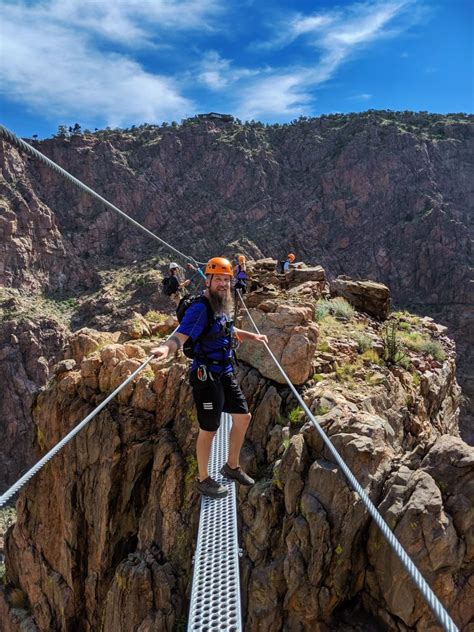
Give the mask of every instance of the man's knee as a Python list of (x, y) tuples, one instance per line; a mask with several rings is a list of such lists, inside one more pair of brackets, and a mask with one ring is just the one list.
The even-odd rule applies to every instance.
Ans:
[(233, 415), (233, 421), (238, 424), (246, 426), (248, 426), (250, 422), (251, 418), (251, 413), (241, 413), (243, 414), (239, 414)]

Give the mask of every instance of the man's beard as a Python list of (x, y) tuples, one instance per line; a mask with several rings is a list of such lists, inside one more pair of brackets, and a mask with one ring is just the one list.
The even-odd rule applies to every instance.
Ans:
[(215, 316), (231, 315), (233, 311), (234, 303), (230, 287), (224, 295), (215, 291), (211, 288), (208, 288), (209, 299), (208, 299), (212, 309)]

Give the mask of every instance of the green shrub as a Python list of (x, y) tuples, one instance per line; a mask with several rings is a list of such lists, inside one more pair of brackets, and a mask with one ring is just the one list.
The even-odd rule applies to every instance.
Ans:
[(167, 317), (167, 315), (160, 312), (153, 310), (149, 310), (144, 316), (144, 318), (148, 321), (156, 323), (161, 323), (165, 321)]
[(300, 423), (304, 414), (303, 409), (299, 406), (298, 406), (292, 410), (288, 415), (288, 418), (291, 424), (296, 424)]
[(187, 464), (187, 470), (185, 476), (185, 484), (192, 484), (194, 481), (198, 473), (198, 465), (197, 461), (195, 457), (191, 455), (188, 455), (185, 460)]
[[(398, 320), (391, 320), (386, 322), (382, 330), (382, 340), (384, 348), (384, 360), (387, 365), (399, 365), (409, 369), (410, 361), (404, 351), (404, 347), (397, 334)], [(407, 334), (409, 337), (411, 334)]]
[(347, 300), (341, 297), (337, 297), (331, 300), (332, 306), (332, 310), (333, 315), (345, 318), (349, 321), (352, 317), (354, 313), (354, 309)]
[(410, 332), (408, 333), (402, 333), (401, 338), (404, 344), (410, 349), (416, 351), (420, 351), (423, 344), (427, 342), (427, 338), (418, 332)]
[(446, 356), (445, 352), (442, 346), (439, 342), (417, 332), (402, 333), (402, 339), (404, 343), (408, 348), (418, 352), (430, 354), (434, 359), (441, 362), (445, 360)]
[(398, 327), (399, 330), (410, 331), (411, 327), (409, 323), (405, 322), (399, 322)]
[(380, 357), (374, 349), (367, 349), (361, 356), (361, 360), (380, 365), (383, 364), (383, 363)]
[(351, 336), (354, 341), (357, 342), (358, 348), (358, 353), (363, 353), (372, 348), (373, 342), (371, 338), (367, 335), (363, 333), (359, 332), (354, 332)]
[(361, 366), (358, 362), (354, 363), (348, 362), (341, 365), (336, 366), (335, 373), (336, 371), (336, 376), (339, 381), (344, 381), (348, 379), (350, 380)]
[(320, 374), (316, 373), (317, 374), (314, 374), (312, 378), (314, 382), (318, 383), (324, 380), (324, 376)]
[(326, 299), (320, 299), (315, 306), (315, 320), (319, 322), (331, 313), (330, 305), (330, 301)]
[(421, 351), (428, 353), (435, 359), (440, 362), (444, 361), (446, 357), (445, 351), (440, 343), (436, 341), (431, 340), (423, 343), (420, 348)]
[(315, 319), (317, 322), (324, 320), (329, 314), (350, 320), (354, 313), (354, 308), (349, 304), (347, 300), (341, 297), (337, 297), (331, 300), (325, 299), (320, 299), (315, 306)]
[(321, 340), (317, 345), (317, 351), (324, 353), (328, 352), (331, 349), (327, 340)]
[(318, 404), (314, 411), (314, 414), (317, 416), (322, 416), (328, 413), (329, 412), (329, 408), (328, 407), (321, 404)]

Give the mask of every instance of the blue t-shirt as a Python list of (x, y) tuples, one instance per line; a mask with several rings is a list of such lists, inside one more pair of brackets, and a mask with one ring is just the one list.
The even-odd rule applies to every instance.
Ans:
[[(199, 365), (204, 364), (214, 373), (229, 373), (233, 371), (231, 341), (231, 334), (229, 330), (229, 334), (208, 340), (207, 337), (195, 344), (194, 348), (195, 354), (200, 357), (194, 358), (192, 363), (191, 370), (196, 369)], [(202, 334), (208, 323), (208, 312), (206, 307), (203, 303), (195, 302), (185, 312), (183, 319), (176, 332), (189, 336), (194, 341)], [(216, 334), (230, 327), (231, 320), (225, 316), (215, 317), (212, 326), (207, 335)], [(218, 362), (218, 364), (212, 364), (212, 360)]]
[(239, 265), (236, 273), (235, 278), (239, 280), (244, 280), (248, 278), (247, 275), (246, 271), (242, 269), (240, 265)]

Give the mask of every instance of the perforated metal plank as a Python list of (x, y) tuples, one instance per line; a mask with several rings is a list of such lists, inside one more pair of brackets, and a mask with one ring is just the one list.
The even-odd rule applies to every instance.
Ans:
[(209, 464), (209, 474), (228, 488), (229, 493), (227, 497), (222, 499), (201, 498), (201, 508), (197, 544), (195, 554), (193, 579), (188, 626), (188, 632), (242, 632), (239, 567), (239, 554), (237, 524), (235, 484), (222, 477), (219, 471), (227, 459), (228, 449), (228, 439), (231, 426), (231, 416), (223, 413), (220, 426), (213, 443)]

